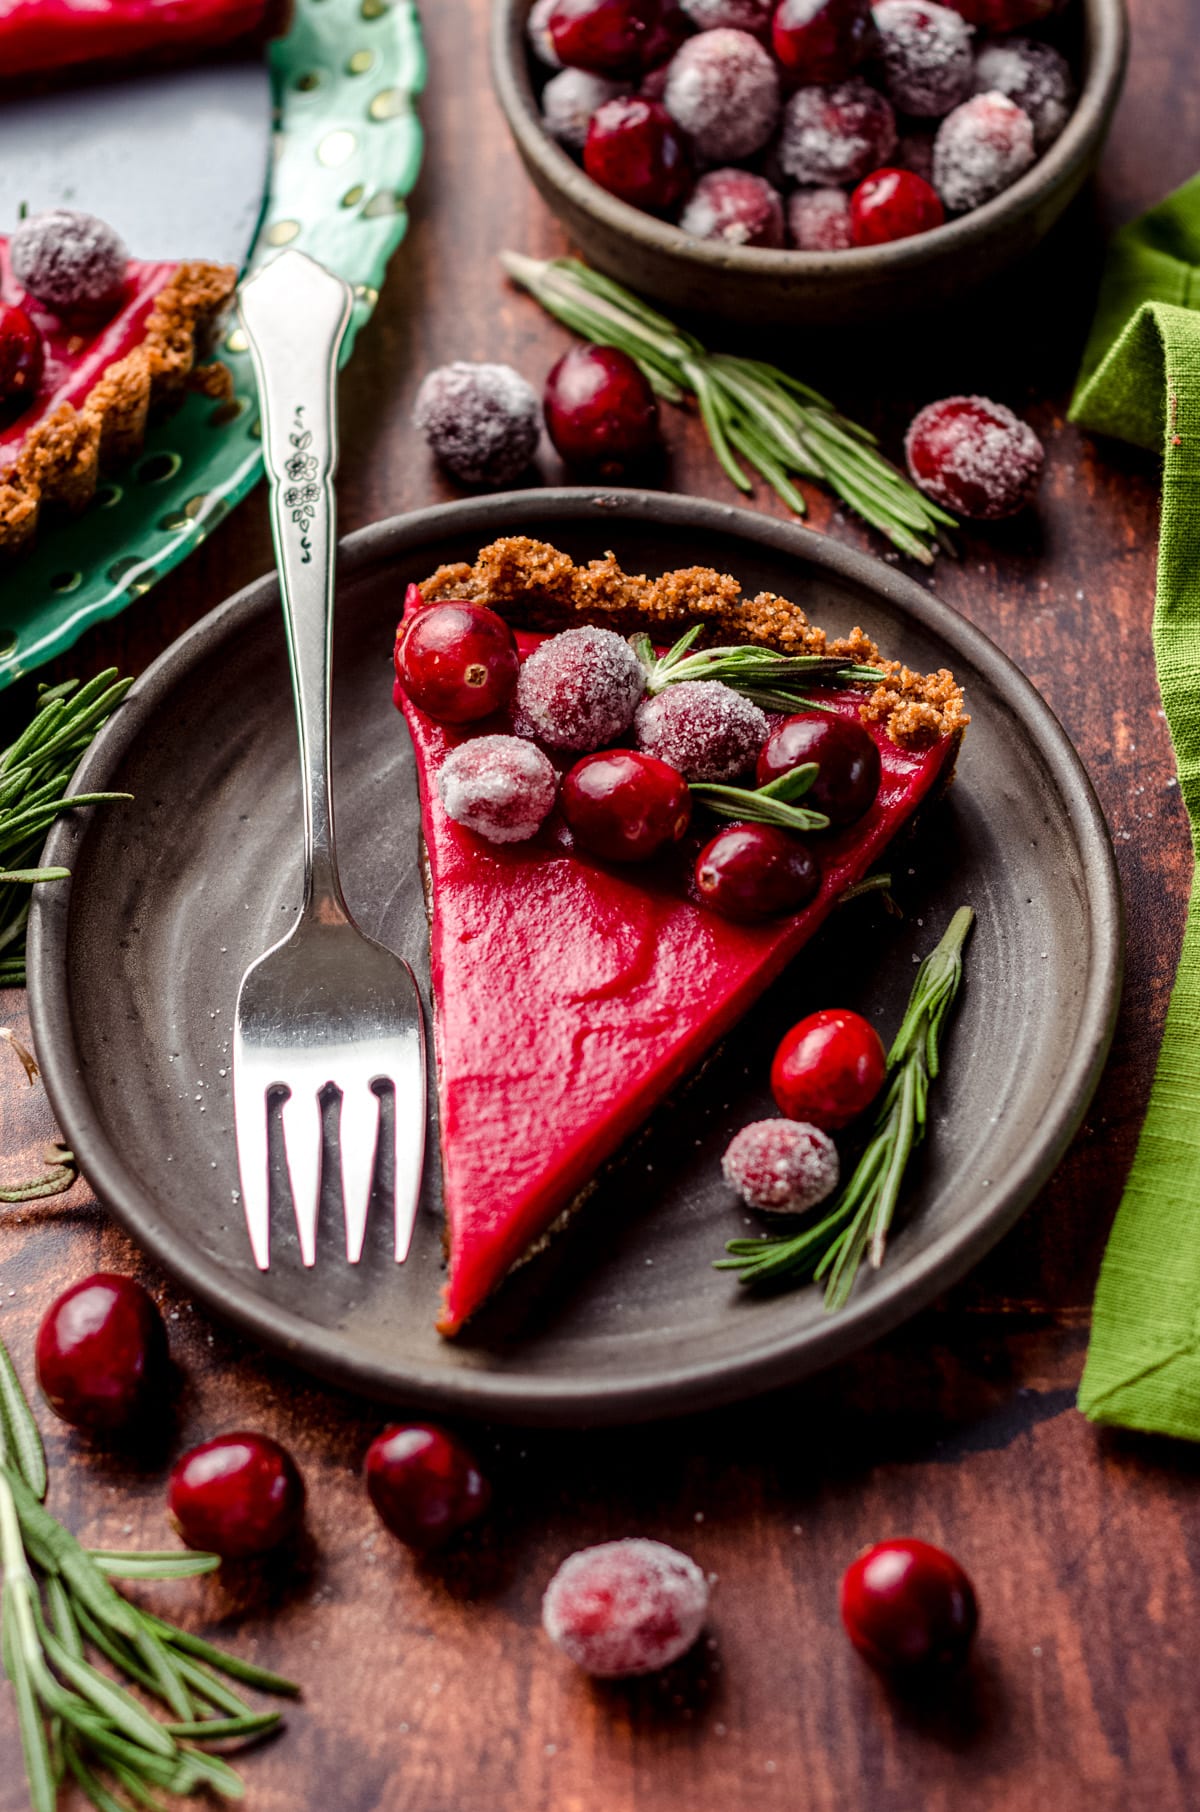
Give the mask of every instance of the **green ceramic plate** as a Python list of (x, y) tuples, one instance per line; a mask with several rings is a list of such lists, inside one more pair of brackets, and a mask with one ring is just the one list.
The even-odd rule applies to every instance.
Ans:
[[(424, 84), (425, 62), (415, 5), (403, 0), (296, 0), (292, 30), (271, 48), (271, 69), (277, 112), (271, 179), (249, 264), (258, 263), (286, 244), (309, 252), (354, 285), (356, 301), (342, 356), (349, 356), (358, 330), (373, 310), (388, 261), (406, 233), (406, 200), (419, 172), (423, 141), (413, 102)], [(140, 460), (103, 487), (86, 515), (57, 529), (6, 573), (0, 586), (0, 688), (68, 648), (95, 621), (113, 616), (181, 561), (255, 484), (263, 472), (253, 375), (239, 329), (227, 335), (222, 355), (234, 375), (234, 399), (220, 405), (196, 396), (150, 431)]]

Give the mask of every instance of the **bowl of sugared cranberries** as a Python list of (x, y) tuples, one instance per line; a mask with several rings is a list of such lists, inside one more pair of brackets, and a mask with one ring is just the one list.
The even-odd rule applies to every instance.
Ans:
[(1128, 45), (1125, 0), (495, 0), (492, 53), (496, 90), (529, 175), (592, 266), (669, 307), (755, 324), (808, 325), (865, 323), (942, 305), (990, 280), (1033, 249), (1055, 224), (1096, 164), (1120, 90)]

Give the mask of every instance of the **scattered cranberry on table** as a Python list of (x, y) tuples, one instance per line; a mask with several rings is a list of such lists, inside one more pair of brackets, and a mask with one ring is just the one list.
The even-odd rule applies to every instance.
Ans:
[(642, 45), (659, 12), (658, 0), (557, 0), (546, 15), (545, 29), (554, 52), (560, 63), (603, 74), (619, 73), (637, 65)]
[(489, 716), (507, 704), (515, 689), (519, 667), (516, 645), (511, 629), (498, 614), (483, 606), (466, 600), (434, 603), (400, 625), (394, 652), (396, 680), (413, 703), (437, 721), (459, 725)]
[(969, 1576), (950, 1554), (922, 1540), (898, 1539), (872, 1546), (851, 1563), (841, 1582), (840, 1609), (844, 1626), (855, 1647), (873, 1665), (883, 1670), (913, 1673), (957, 1667), (964, 1663), (978, 1623), (977, 1598)]
[(582, 846), (605, 859), (621, 863), (645, 861), (684, 836), (691, 818), (691, 793), (683, 776), (664, 763), (637, 751), (619, 749), (587, 755), (569, 771), (562, 782), (561, 799), (566, 821)]
[(186, 1452), (173, 1467), (168, 1483), (167, 1503), (169, 1518), (186, 1546), (234, 1560), (256, 1556), (278, 1547), (297, 1531), (303, 1511), (304, 1484), (293, 1460), (284, 1448), (268, 1436), (252, 1432), (235, 1432), (212, 1439)]
[(789, 1030), (778, 1047), (771, 1069), (771, 1088), (780, 1111), (790, 1119), (819, 1127), (828, 1134), (839, 1131), (865, 1111), (877, 1097), (886, 1077), (886, 1053), (877, 1031), (860, 1015), (845, 1009), (824, 1009), (806, 1017)]
[(365, 1482), (371, 1502), (388, 1531), (408, 1546), (421, 1551), (435, 1548), (484, 1515), (490, 1502), (490, 1486), (467, 1448), (451, 1433), (430, 1424), (389, 1425), (369, 1446), (365, 1463)]
[(472, 737), (451, 751), (437, 773), (437, 788), (448, 817), (487, 841), (498, 844), (526, 841), (535, 835), (552, 810), (557, 796), (557, 774), (548, 757), (529, 740), (511, 735), (495, 734)]
[(40, 331), (25, 310), (15, 304), (0, 303), (0, 401), (9, 404), (28, 404), (35, 395), (42, 378), (44, 367), (44, 342)]
[(493, 486), (509, 482), (525, 472), (537, 450), (541, 426), (541, 411), (538, 397), (526, 380), (509, 365), (457, 361), (429, 372), (421, 384), (414, 405), (413, 421), (437, 459), (463, 483)]
[(804, 805), (827, 815), (834, 830), (856, 821), (867, 811), (877, 796), (882, 776), (882, 765), (877, 743), (861, 723), (825, 712), (813, 711), (788, 717), (775, 727), (761, 751), (756, 770), (756, 781), (759, 788), (810, 762), (818, 763), (819, 773), (803, 801)]
[(929, 404), (918, 413), (908, 429), (905, 446), (908, 469), (914, 483), (931, 498), (956, 514), (979, 520), (997, 520), (1013, 515), (1031, 500), (1041, 479), (1045, 453), (1036, 432), (1005, 406), (982, 397), (957, 396)]
[(87, 1277), (60, 1295), (43, 1317), (36, 1340), (35, 1363), (40, 1388), (54, 1413), (71, 1426), (108, 1433), (126, 1428), (164, 1398), (167, 1377), (168, 1345), (161, 1314), (146, 1290), (133, 1278), (102, 1272)]
[(606, 477), (620, 476), (627, 466), (643, 461), (660, 446), (658, 406), (651, 385), (631, 356), (615, 348), (580, 343), (567, 351), (552, 368), (546, 382), (543, 404), (547, 432), (560, 457), (568, 464), (591, 469)]
[(930, 184), (914, 172), (904, 169), (891, 168), (877, 171), (858, 185), (851, 198), (850, 211), (853, 244), (863, 246), (890, 243), (921, 234), (944, 223), (945, 213), (940, 198)]
[(543, 1599), (542, 1624), (551, 1641), (588, 1674), (601, 1678), (631, 1677), (660, 1671), (685, 1654), (696, 1643), (708, 1610), (708, 1587), (703, 1573), (691, 1558), (657, 1541), (629, 1537), (578, 1551), (565, 1560), (550, 1582)]
[(804, 909), (816, 895), (820, 886), (820, 868), (805, 842), (772, 825), (740, 824), (721, 830), (702, 850), (695, 863), (695, 882), (702, 902), (725, 917), (742, 922), (754, 922)]
[(871, 53), (876, 39), (869, 0), (780, 0), (773, 17), (771, 32), (775, 55), (796, 83), (824, 83), (844, 80)]
[(754, 1122), (740, 1129), (722, 1156), (722, 1176), (748, 1206), (761, 1211), (792, 1215), (805, 1214), (831, 1194), (839, 1181), (839, 1157), (833, 1141), (820, 1128), (783, 1119)]
[(692, 171), (686, 142), (663, 103), (636, 96), (606, 101), (592, 116), (583, 152), (584, 169), (593, 180), (618, 198), (651, 213), (668, 214), (682, 201), (691, 184)]

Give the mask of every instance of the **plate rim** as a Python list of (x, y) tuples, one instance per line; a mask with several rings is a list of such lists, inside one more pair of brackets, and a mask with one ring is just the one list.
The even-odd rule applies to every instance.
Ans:
[[(28, 936), (29, 1003), (34, 1040), (51, 1105), (99, 1201), (153, 1259), (220, 1318), (318, 1376), (371, 1397), (412, 1402), (431, 1409), (529, 1425), (614, 1425), (710, 1408), (803, 1378), (872, 1343), (957, 1281), (1008, 1231), (1053, 1172), (1078, 1130), (1106, 1062), (1122, 993), (1124, 912), (1113, 846), (1090, 778), (1057, 716), (1020, 669), (982, 630), (884, 561), (798, 524), (711, 500), (634, 490), (564, 487), (475, 497), (392, 516), (359, 529), (340, 542), (339, 583), (352, 582), (425, 540), (458, 536), (483, 543), (533, 512), (546, 523), (611, 518), (740, 537), (871, 589), (977, 669), (1002, 696), (1018, 705), (1067, 809), (1084, 866), (1092, 956), (1084, 987), (1080, 1031), (1056, 1096), (1021, 1157), (992, 1188), (986, 1209), (950, 1228), (903, 1267), (884, 1273), (873, 1294), (803, 1335), (748, 1342), (736, 1359), (690, 1361), (606, 1384), (604, 1377), (533, 1377), (511, 1371), (436, 1371), (421, 1365), (396, 1368), (382, 1356), (346, 1354), (342, 1337), (248, 1290), (159, 1219), (154, 1194), (125, 1165), (93, 1107), (74, 1041), (66, 965), (72, 880), (35, 889)], [(71, 784), (74, 792), (96, 791), (189, 668), (258, 616), (278, 608), (277, 578), (270, 572), (221, 603), (166, 648), (141, 676), (86, 754)], [(71, 868), (93, 822), (95, 807), (58, 819), (46, 843), (45, 864)]]

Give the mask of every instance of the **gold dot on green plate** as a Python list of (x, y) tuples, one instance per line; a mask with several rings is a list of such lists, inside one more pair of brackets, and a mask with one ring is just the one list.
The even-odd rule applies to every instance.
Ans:
[(377, 288), (364, 284), (357, 284), (354, 289), (355, 298), (371, 307), (375, 306), (379, 299), (379, 292)]
[(375, 53), (370, 50), (360, 50), (355, 52), (347, 59), (346, 72), (353, 76), (365, 74), (371, 69), (375, 61)]
[(318, 71), (313, 70), (303, 73), (295, 79), (294, 88), (301, 92), (311, 92), (320, 86), (321, 76)]
[(111, 583), (117, 584), (129, 576), (129, 583), (126, 588), (127, 596), (136, 597), (149, 590), (158, 576), (154, 568), (148, 565), (141, 556), (127, 556), (114, 562), (107, 570), (106, 576)]
[(231, 353), (243, 353), (248, 351), (249, 344), (246, 334), (238, 327), (231, 330), (226, 336), (224, 344), (227, 351)]
[(0, 628), (0, 659), (10, 656), (16, 649), (18, 640), (16, 632), (10, 629)]
[(187, 500), (184, 506), (184, 513), (189, 519), (194, 520), (199, 516), (208, 500), (206, 493), (199, 493)]
[(348, 161), (354, 154), (357, 147), (357, 136), (348, 129), (340, 128), (327, 133), (320, 142), (317, 148), (317, 159), (326, 168), (336, 168)]
[(105, 509), (112, 508), (121, 501), (123, 494), (122, 487), (114, 483), (108, 483), (100, 487), (96, 492), (93, 500), (95, 507)]
[(63, 571), (52, 576), (49, 581), (49, 588), (56, 593), (68, 593), (75, 590), (82, 583), (83, 575), (78, 571)]
[(301, 229), (299, 221), (288, 219), (275, 222), (266, 230), (265, 237), (266, 242), (272, 246), (282, 246), (288, 244), (297, 237)]
[(352, 208), (357, 206), (362, 200), (365, 194), (365, 186), (360, 183), (354, 185), (343, 194), (340, 205), (344, 208)]
[(378, 92), (372, 99), (368, 108), (369, 117), (374, 121), (381, 122), (396, 118), (407, 106), (407, 97), (401, 90), (394, 88), (386, 88)]
[(360, 10), (361, 16), (364, 20), (371, 21), (381, 18), (388, 12), (389, 8), (388, 0), (362, 0)]
[(177, 532), (191, 527), (190, 518), (183, 511), (172, 511), (160, 518), (158, 526), (163, 532)]
[(402, 198), (387, 190), (380, 190), (374, 194), (363, 209), (363, 216), (370, 219), (391, 217), (402, 212), (405, 204)]
[(248, 400), (243, 397), (234, 397), (221, 402), (213, 409), (208, 418), (208, 424), (213, 427), (222, 427), (228, 425), (238, 418), (248, 408)]

